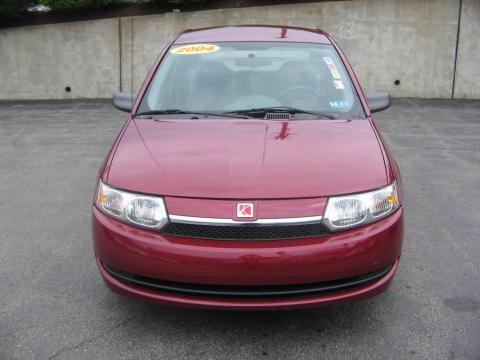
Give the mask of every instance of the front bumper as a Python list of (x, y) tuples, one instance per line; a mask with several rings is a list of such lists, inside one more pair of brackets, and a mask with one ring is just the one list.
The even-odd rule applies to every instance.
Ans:
[[(154, 302), (197, 307), (240, 309), (270, 309), (310, 307), (357, 300), (373, 296), (385, 290), (390, 283), (398, 266), (403, 236), (403, 208), (383, 220), (354, 229), (313, 238), (270, 241), (229, 241), (190, 239), (169, 236), (140, 229), (118, 222), (104, 215), (93, 207), (93, 234), (98, 267), (107, 285), (116, 292)], [(333, 292), (303, 296), (272, 298), (240, 298), (194, 296), (186, 294), (161, 291), (147, 287), (141, 287), (109, 273), (104, 265), (128, 274), (134, 274), (139, 277), (186, 284), (212, 286), (220, 285), (244, 287), (293, 285), (323, 283), (356, 277), (389, 268), (381, 277), (364, 285)]]

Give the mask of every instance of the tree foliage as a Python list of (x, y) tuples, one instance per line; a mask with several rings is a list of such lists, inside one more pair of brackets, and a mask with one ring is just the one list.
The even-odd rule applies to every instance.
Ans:
[[(54, 10), (72, 10), (84, 8), (99, 8), (103, 6), (115, 3), (125, 3), (129, 1), (113, 0), (39, 0), (39, 2), (49, 7)], [(176, 5), (180, 6), (197, 5), (201, 4), (205, 0), (152, 0), (158, 3), (162, 3)], [(133, 3), (136, 1), (130, 1)]]
[[(129, 2), (134, 3), (142, 2), (143, 1), (127, 0), (0, 0), (0, 16), (7, 17), (14, 17), (20, 15), (30, 6), (38, 4), (42, 4), (47, 6), (53, 10), (58, 10), (63, 11), (83, 9), (97, 9), (111, 4), (120, 3), (124, 4)], [(201, 6), (209, 0), (150, 0), (157, 3), (162, 3), (180, 7), (189, 6)]]
[(192, 5), (200, 5), (206, 1), (204, 0), (156, 0), (156, 2), (166, 2), (175, 5), (183, 6)]
[(11, 17), (18, 16), (22, 11), (26, 10), (31, 3), (33, 1), (29, 0), (0, 0), (0, 16), (7, 17)]
[(85, 8), (99, 8), (106, 5), (119, 2), (118, 0), (40, 0), (39, 3), (43, 4), (49, 7), (53, 10), (73, 10)]

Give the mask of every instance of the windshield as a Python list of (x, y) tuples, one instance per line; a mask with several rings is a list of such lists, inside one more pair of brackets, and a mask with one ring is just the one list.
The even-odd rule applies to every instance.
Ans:
[(340, 58), (332, 45), (322, 44), (271, 42), (217, 42), (219, 43), (178, 45), (172, 47), (165, 56), (154, 76), (141, 103), (137, 113), (174, 109), (191, 112), (222, 113), (262, 108), (285, 107), (330, 115), (335, 118), (363, 118), (364, 114), (355, 90)]

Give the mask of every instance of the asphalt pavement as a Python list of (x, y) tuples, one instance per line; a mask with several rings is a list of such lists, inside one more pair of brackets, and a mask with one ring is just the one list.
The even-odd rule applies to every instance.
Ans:
[(406, 234), (400, 268), (389, 291), (373, 299), (357, 303), (310, 310), (279, 312), (235, 312), (173, 308), (144, 303), (111, 293), (103, 284), (94, 262), (90, 226), (90, 208), (98, 169), (126, 118), (126, 114), (115, 110), (107, 100), (0, 102), (0, 359), (232, 359), (480, 359), (480, 101), (395, 99), (392, 108), (376, 116), (376, 121), (400, 166), (405, 186)]

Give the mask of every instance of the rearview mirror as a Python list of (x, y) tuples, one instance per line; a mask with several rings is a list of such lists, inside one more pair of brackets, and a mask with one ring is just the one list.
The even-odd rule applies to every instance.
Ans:
[(391, 97), (389, 93), (385, 92), (378, 92), (380, 93), (375, 93), (367, 94), (366, 98), (369, 108), (372, 113), (384, 110), (391, 106)]
[(113, 103), (114, 107), (122, 111), (130, 112), (132, 108), (134, 99), (134, 94), (129, 92), (119, 92), (114, 94), (113, 99)]

